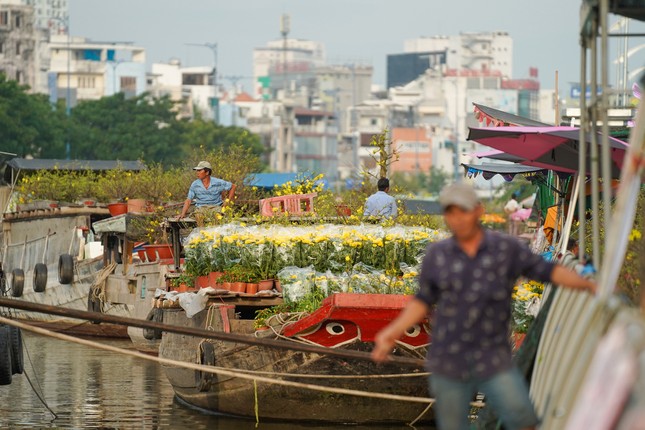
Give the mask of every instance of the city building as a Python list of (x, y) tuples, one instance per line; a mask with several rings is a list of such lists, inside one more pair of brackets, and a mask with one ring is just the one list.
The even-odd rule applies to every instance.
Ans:
[(404, 44), (404, 53), (389, 55), (387, 59), (387, 76), (388, 88), (407, 84), (422, 74), (426, 69), (442, 67), (449, 69), (469, 70), (486, 72), (491, 71), (500, 72), (502, 77), (512, 78), (513, 41), (507, 32), (474, 32), (448, 36), (432, 36), (406, 40)]
[(50, 53), (49, 92), (51, 101), (62, 99), (69, 100), (69, 106), (74, 106), (78, 100), (96, 100), (104, 96), (109, 96), (121, 92), (128, 96), (134, 96), (142, 94), (146, 90), (145, 49), (128, 43), (106, 42), (94, 42), (82, 37), (72, 37), (68, 35), (52, 35), (49, 44)]
[(293, 132), (293, 157), (295, 172), (323, 173), (328, 180), (332, 182), (338, 179), (338, 129), (335, 116), (333, 112), (309, 109), (301, 107), (297, 107), (292, 110), (295, 118)]
[(38, 34), (33, 24), (33, 7), (23, 5), (18, 1), (6, 1), (0, 2), (0, 72), (4, 73), (9, 80), (14, 80), (23, 85), (29, 85), (32, 89), (36, 84), (36, 72), (37, 68), (36, 47)]
[(390, 135), (393, 144), (392, 146), (394, 150), (398, 154), (398, 158), (392, 162), (390, 170), (391, 174), (398, 173), (409, 174), (413, 174), (421, 172), (429, 172), (432, 166), (432, 154), (433, 150), (432, 141), (432, 129), (428, 126), (415, 126), (417, 127), (393, 128)]
[(301, 86), (296, 83), (313, 79), (312, 74), (316, 68), (325, 64), (325, 49), (322, 43), (313, 41), (289, 38), (269, 41), (265, 47), (258, 47), (253, 50), (253, 73), (255, 85), (254, 97), (265, 97), (278, 98), (278, 92), (287, 90), (293, 86)]
[(68, 0), (19, 0), (23, 4), (33, 7), (34, 11), (33, 23), (35, 28), (47, 30), (51, 34), (68, 34), (69, 30), (69, 4)]
[(214, 84), (214, 71), (212, 66), (182, 67), (179, 60), (174, 59), (166, 63), (152, 63), (151, 72), (148, 76), (148, 90), (153, 96), (158, 97), (168, 95), (173, 101), (182, 101), (180, 116), (187, 118), (193, 118), (198, 115), (205, 119), (209, 119), (219, 122), (219, 104), (218, 92)]
[(356, 118), (351, 117), (349, 108), (361, 102), (370, 98), (373, 70), (372, 66), (357, 64), (349, 64), (345, 65), (331, 65), (318, 67), (315, 71), (315, 87), (313, 91), (313, 98), (312, 107), (319, 109), (333, 112), (342, 133), (351, 132), (356, 126), (355, 122)]
[(387, 88), (402, 86), (414, 80), (426, 72), (426, 70), (442, 66), (446, 64), (447, 50), (442, 51), (430, 52), (414, 52), (394, 54), (387, 55)]

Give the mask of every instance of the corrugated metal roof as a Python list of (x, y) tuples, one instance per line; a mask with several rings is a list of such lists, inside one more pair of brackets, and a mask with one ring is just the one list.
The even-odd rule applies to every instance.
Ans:
[(90, 170), (97, 171), (110, 170), (120, 168), (124, 170), (135, 171), (143, 170), (147, 167), (140, 161), (99, 160), (75, 160), (53, 159), (32, 159), (14, 158), (7, 162), (8, 166), (16, 170), (52, 170), (56, 169), (63, 170)]
[(13, 158), (6, 163), (6, 168), (4, 174), (4, 180), (10, 184), (12, 180), (16, 180), (19, 172), (26, 171), (49, 170), (59, 169), (60, 170), (81, 170), (104, 171), (119, 168), (128, 171), (139, 171), (147, 168), (141, 161), (98, 160), (75, 160), (53, 159), (35, 159)]

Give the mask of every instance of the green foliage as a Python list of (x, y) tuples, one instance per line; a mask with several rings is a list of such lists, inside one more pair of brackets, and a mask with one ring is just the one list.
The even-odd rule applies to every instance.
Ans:
[(373, 136), (371, 140), (370, 145), (375, 148), (370, 151), (370, 156), (374, 161), (378, 171), (376, 175), (368, 171), (364, 173), (377, 179), (382, 178), (387, 178), (389, 168), (393, 162), (399, 160), (399, 154), (396, 150), (390, 137), (389, 130), (385, 129), (380, 133)]
[(157, 161), (176, 162), (178, 149), (183, 128), (183, 123), (176, 119), (175, 104), (167, 97), (153, 98), (145, 94), (132, 98), (125, 98), (124, 92), (97, 100), (80, 102), (72, 111), (71, 119), (73, 123), (71, 139), (72, 149), (72, 158), (85, 159), (111, 159)]
[(250, 154), (258, 158), (265, 152), (259, 136), (248, 132), (248, 130), (238, 127), (224, 127), (213, 122), (201, 119), (196, 119), (191, 122), (186, 124), (183, 131), (181, 149), (183, 153), (190, 154), (194, 154), (193, 149), (197, 146), (206, 153), (219, 152), (231, 153), (234, 149), (242, 147), (247, 149)]
[(0, 72), (0, 138), (4, 151), (16, 153), (21, 157), (29, 155), (39, 158), (66, 158), (66, 146), (69, 142), (71, 159), (142, 160), (147, 163), (162, 162), (167, 166), (178, 166), (188, 157), (194, 153), (193, 148), (201, 146), (207, 152), (231, 152), (236, 148), (243, 147), (257, 160), (265, 151), (259, 137), (240, 127), (225, 127), (206, 120), (198, 119), (191, 121), (177, 119), (178, 104), (168, 97), (154, 98), (146, 93), (129, 99), (122, 93), (96, 100), (84, 100), (73, 108), (69, 117), (65, 114), (65, 106), (61, 103), (52, 107), (45, 95), (29, 94), (27, 86), (21, 86)]
[[(645, 260), (643, 256), (645, 253), (645, 187), (641, 187), (638, 199), (635, 217), (624, 261), (617, 282), (617, 290), (625, 295), (634, 304), (640, 303), (643, 298), (641, 290), (643, 282), (643, 273), (645, 273)], [(605, 210), (601, 200), (598, 213), (600, 229), (600, 242), (601, 248), (600, 250), (601, 256), (604, 252), (603, 244), (605, 240), (604, 220)], [(591, 220), (587, 221), (587, 236), (585, 240), (585, 251), (587, 255), (592, 255)]]
[(27, 93), (29, 87), (19, 85), (16, 81), (8, 80), (4, 73), (0, 73), (0, 139), (3, 151), (15, 153), (19, 156), (32, 155), (36, 157), (62, 158), (65, 152), (66, 131), (68, 126), (64, 110), (60, 105), (52, 108), (45, 95)]
[(414, 174), (404, 174), (399, 172), (392, 174), (391, 183), (400, 189), (404, 189), (408, 192), (418, 195), (438, 195), (443, 188), (447, 183), (450, 177), (443, 169), (432, 168), (428, 173), (421, 172)]

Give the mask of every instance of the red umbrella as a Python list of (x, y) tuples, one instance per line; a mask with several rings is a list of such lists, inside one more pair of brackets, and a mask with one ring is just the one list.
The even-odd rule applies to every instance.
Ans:
[[(575, 127), (549, 126), (547, 127), (510, 127), (470, 128), (468, 139), (490, 147), (521, 159), (523, 164), (564, 172), (572, 173), (578, 171), (579, 137), (579, 129)], [(612, 161), (612, 176), (619, 178), (624, 156), (628, 147), (627, 143), (610, 136), (610, 150)], [(589, 163), (590, 155), (587, 155), (587, 172), (590, 172)], [(587, 134), (587, 142), (591, 142), (591, 134)], [(601, 136), (597, 135), (597, 141), (600, 145)]]

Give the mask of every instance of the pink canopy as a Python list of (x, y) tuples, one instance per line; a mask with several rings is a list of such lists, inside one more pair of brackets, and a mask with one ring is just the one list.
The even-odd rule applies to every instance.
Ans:
[[(578, 166), (579, 129), (574, 127), (505, 127), (483, 128), (470, 128), (468, 139), (490, 147), (521, 160), (522, 164), (570, 173), (577, 172)], [(610, 136), (612, 167), (612, 177), (619, 177), (625, 153), (628, 146), (625, 142)], [(489, 152), (485, 157), (498, 158), (499, 154)], [(587, 156), (587, 172), (589, 172), (589, 156)], [(587, 142), (591, 141), (591, 134), (587, 135)], [(597, 135), (597, 141), (600, 145), (601, 136)]]

